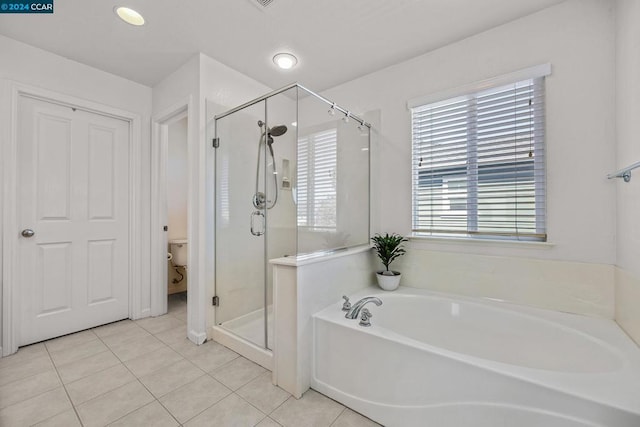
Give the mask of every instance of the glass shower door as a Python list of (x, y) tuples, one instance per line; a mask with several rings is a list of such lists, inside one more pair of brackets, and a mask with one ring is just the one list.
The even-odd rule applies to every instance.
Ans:
[(251, 343), (266, 349), (272, 348), (273, 330), (273, 270), (269, 260), (297, 254), (297, 225), (296, 188), (298, 132), (297, 118), (298, 87), (292, 87), (215, 120), (215, 134), (219, 142), (215, 152), (215, 194), (216, 294), (219, 299), (215, 317), (216, 325)]
[(256, 189), (257, 174), (265, 174), (268, 145), (264, 143), (265, 101), (216, 120), (216, 136), (220, 144), (215, 151), (215, 174), (216, 202), (215, 211), (216, 295), (219, 301), (215, 316), (215, 324), (260, 347), (267, 348), (266, 329), (266, 229), (267, 225), (266, 210), (263, 205), (268, 203), (264, 190)]

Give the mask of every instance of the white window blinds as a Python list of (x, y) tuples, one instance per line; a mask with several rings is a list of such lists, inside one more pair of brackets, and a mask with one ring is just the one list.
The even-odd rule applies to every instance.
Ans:
[(315, 133), (299, 138), (298, 147), (297, 188), (297, 220), (299, 226), (320, 229), (335, 229), (337, 221), (337, 201), (336, 182), (337, 160), (337, 130), (336, 128)]
[(412, 114), (413, 230), (417, 235), (452, 235), (546, 241), (545, 210), (544, 96), (544, 77), (504, 85), (435, 103), (417, 106), (411, 109)]

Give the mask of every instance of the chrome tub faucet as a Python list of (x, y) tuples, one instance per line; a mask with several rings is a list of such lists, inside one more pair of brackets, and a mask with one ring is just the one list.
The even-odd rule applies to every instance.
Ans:
[(350, 319), (356, 319), (360, 316), (360, 312), (367, 303), (372, 302), (378, 306), (382, 305), (382, 301), (376, 297), (365, 297), (353, 304), (350, 308), (345, 315), (345, 318)]

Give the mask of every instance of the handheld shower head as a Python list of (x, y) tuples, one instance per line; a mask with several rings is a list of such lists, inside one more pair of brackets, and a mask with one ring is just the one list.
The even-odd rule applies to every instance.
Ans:
[(278, 137), (286, 133), (288, 129), (285, 125), (278, 125), (271, 128), (268, 133), (272, 136)]
[[(258, 124), (261, 130), (261, 135), (259, 141), (258, 158), (256, 172), (256, 190), (253, 199), (254, 208), (262, 210), (272, 208), (276, 205), (278, 198), (278, 180), (277, 175), (275, 154), (272, 145), (274, 141), (274, 137), (279, 137), (287, 132), (287, 127), (284, 125), (278, 125), (271, 128), (267, 128), (265, 123), (259, 119)], [(264, 149), (268, 148), (268, 154), (265, 152), (264, 156), (268, 157), (270, 154), (271, 160), (272, 173), (273, 178), (274, 196), (273, 200), (266, 200), (267, 191), (260, 191), (259, 187), (260, 183), (261, 157), (264, 143)], [(265, 158), (264, 167), (268, 167)], [(266, 182), (265, 187), (266, 190)]]

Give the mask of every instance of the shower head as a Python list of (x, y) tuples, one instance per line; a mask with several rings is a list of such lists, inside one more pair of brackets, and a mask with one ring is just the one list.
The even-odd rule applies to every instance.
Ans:
[(272, 136), (278, 137), (286, 133), (288, 129), (285, 125), (279, 125), (271, 128), (268, 133)]

